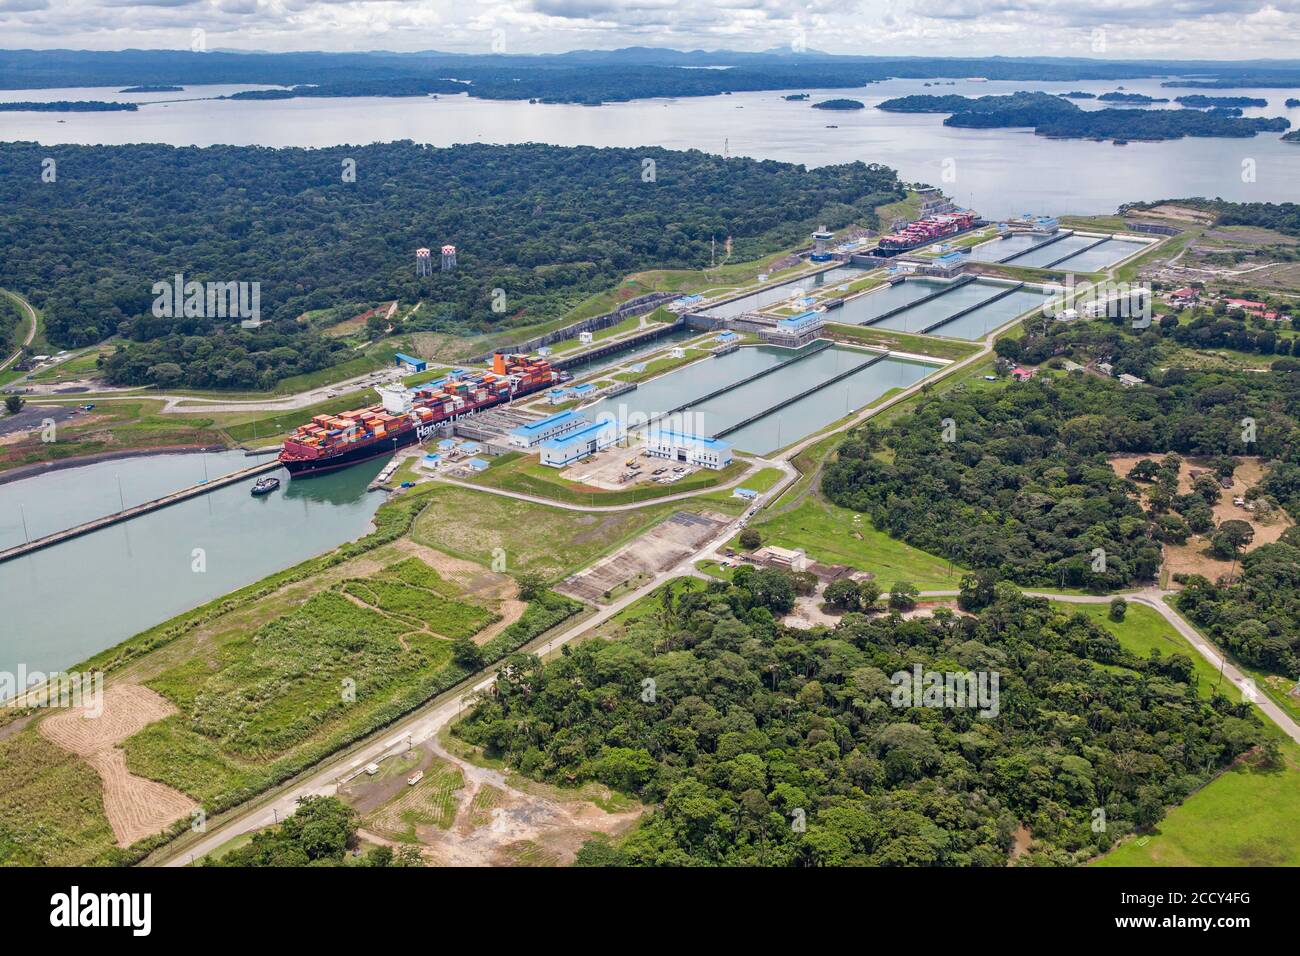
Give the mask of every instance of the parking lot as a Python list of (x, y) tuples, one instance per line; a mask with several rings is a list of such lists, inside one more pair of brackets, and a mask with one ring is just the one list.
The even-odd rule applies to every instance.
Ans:
[(671, 483), (696, 471), (697, 467), (645, 455), (638, 442), (630, 447), (609, 447), (560, 471), (561, 477), (567, 480), (604, 489), (617, 490), (655, 483)]

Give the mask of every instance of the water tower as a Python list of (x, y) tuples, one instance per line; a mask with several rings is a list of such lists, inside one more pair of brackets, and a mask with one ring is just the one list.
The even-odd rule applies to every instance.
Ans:
[(421, 247), (416, 250), (416, 270), (417, 276), (429, 276), (431, 273), (431, 249)]
[(441, 247), (441, 269), (445, 272), (454, 270), (457, 262), (456, 246), (448, 244)]

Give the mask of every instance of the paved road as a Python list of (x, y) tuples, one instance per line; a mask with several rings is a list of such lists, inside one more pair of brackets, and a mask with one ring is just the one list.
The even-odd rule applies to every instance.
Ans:
[[(1125, 599), (1154, 609), (1189, 642), (1196, 651), (1242, 693), (1243, 697), (1254, 704), (1296, 743), (1300, 745), (1300, 726), (1284, 711), (1259, 689), (1254, 680), (1243, 673), (1224, 658), (1218, 648), (1201, 635), (1199, 631), (1171, 607), (1165, 599), (1178, 592), (1151, 587), (1139, 591), (1121, 594)], [(1109, 604), (1114, 595), (1068, 595), (1026, 590), (1024, 594), (1066, 603), (1095, 604)], [(958, 592), (953, 590), (921, 591), (921, 597), (955, 597)]]
[[(267, 827), (293, 813), (302, 796), (335, 794), (338, 779), (393, 750), (431, 739), (472, 704), (474, 695), (492, 686), (499, 665), (495, 665), (469, 686), (437, 698), (391, 726), (376, 733), (342, 755), (329, 759), (299, 782), (272, 792), (271, 797), (250, 803), (249, 808), (182, 848), (165, 848), (157, 863), (168, 866), (184, 866), (242, 834)], [(692, 573), (698, 555), (711, 553), (731, 538), (745, 521), (744, 516), (731, 520), (718, 535), (675, 566), (656, 575), (651, 581), (598, 610), (595, 614), (538, 643), (524, 649), (545, 656), (606, 621), (673, 578)], [(783, 477), (756, 502), (762, 504), (781, 493), (786, 485), (797, 478), (797, 470), (782, 461)]]
[(29, 328), (25, 338), (20, 348), (2, 362), (0, 362), (0, 371), (2, 371), (17, 360), (21, 354), (23, 349), (33, 341), (37, 326), (37, 316), (34, 309), (26, 299), (16, 293), (8, 292), (8, 295), (18, 302), (28, 313), (29, 321)]

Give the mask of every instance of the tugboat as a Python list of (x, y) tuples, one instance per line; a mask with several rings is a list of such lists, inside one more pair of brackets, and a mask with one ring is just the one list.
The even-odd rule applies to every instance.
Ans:
[(251, 496), (263, 496), (269, 494), (279, 488), (281, 483), (279, 478), (272, 476), (267, 476), (257, 480), (251, 490)]

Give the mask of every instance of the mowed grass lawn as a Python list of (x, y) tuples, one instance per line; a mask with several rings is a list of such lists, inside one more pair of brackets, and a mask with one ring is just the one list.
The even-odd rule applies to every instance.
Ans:
[(1130, 839), (1093, 864), (1098, 866), (1127, 867), (1180, 866), (1300, 866), (1300, 748), (1289, 740), (1281, 746), (1285, 768), (1265, 771), (1249, 766), (1238, 766), (1224, 773), (1177, 808), (1172, 809), (1149, 838)]
[(822, 562), (847, 565), (874, 574), (876, 583), (887, 589), (899, 581), (907, 581), (924, 590), (957, 588), (963, 571), (947, 561), (892, 538), (874, 528), (869, 517), (811, 496), (796, 508), (755, 526), (762, 536), (763, 543), (788, 548), (803, 548), (810, 557)]
[[(1261, 718), (1281, 740), (1284, 768), (1264, 771), (1249, 765), (1240, 765), (1222, 774), (1178, 807), (1172, 808), (1151, 835), (1129, 839), (1092, 864), (1099, 866), (1300, 866), (1300, 747), (1284, 737), (1267, 718)], [(1165, 655), (1181, 652), (1193, 660), (1200, 694), (1208, 697), (1218, 689), (1230, 698), (1240, 700), (1240, 695), (1230, 683), (1218, 681), (1218, 673), (1156, 610), (1130, 602), (1124, 622), (1110, 621), (1106, 605), (1061, 604), (1057, 605), (1066, 611), (1082, 611), (1117, 637), (1126, 648), (1145, 658), (1153, 648)]]

